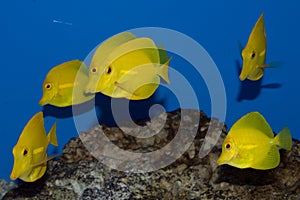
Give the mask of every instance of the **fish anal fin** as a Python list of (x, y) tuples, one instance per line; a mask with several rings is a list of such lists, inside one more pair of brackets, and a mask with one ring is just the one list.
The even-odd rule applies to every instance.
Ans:
[(32, 169), (30, 173), (25, 176), (25, 175), (18, 177), (22, 180), (28, 182), (33, 182), (39, 179), (45, 174), (47, 167), (47, 165), (43, 165), (41, 166), (37, 166)]
[(127, 93), (129, 94), (125, 97), (132, 100), (138, 100), (145, 99), (149, 97), (154, 93), (157, 88), (159, 84), (159, 78), (157, 77), (158, 80), (157, 80), (152, 83), (145, 84), (135, 89), (130, 89), (126, 87), (126, 82), (121, 82), (123, 83), (116, 82), (115, 85)]
[(278, 148), (277, 149), (276, 145), (270, 145), (270, 146), (269, 150), (265, 153), (265, 156), (262, 156), (257, 162), (253, 163), (251, 167), (255, 169), (265, 170), (269, 169), (273, 169), (273, 168), (277, 167), (280, 162), (280, 156)]
[(137, 98), (136, 100), (149, 98), (156, 90), (157, 89), (159, 85), (155, 83), (151, 83), (144, 85), (138, 88), (134, 93), (135, 94)]
[(34, 170), (35, 174), (34, 172), (35, 176), (33, 176), (32, 180), (35, 181), (39, 179), (45, 174), (47, 168), (46, 164), (45, 166), (41, 166), (35, 169)]
[(250, 80), (255, 81), (256, 81), (262, 78), (264, 74), (264, 68), (257, 66), (259, 67), (255, 69), (250, 72), (247, 78)]
[(268, 137), (273, 138), (274, 136), (273, 132), (271, 128), (263, 116), (258, 112), (250, 112), (238, 120), (232, 127), (230, 131), (233, 131), (241, 129), (247, 130), (246, 129), (252, 130), (254, 129), (259, 131), (267, 135)]

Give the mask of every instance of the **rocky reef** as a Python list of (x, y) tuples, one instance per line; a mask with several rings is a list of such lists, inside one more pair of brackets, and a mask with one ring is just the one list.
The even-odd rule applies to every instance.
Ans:
[[(300, 199), (300, 143), (294, 139), (291, 151), (280, 150), (281, 162), (277, 168), (269, 170), (239, 169), (229, 166), (217, 166), (216, 161), (221, 152), (221, 145), (226, 135), (226, 126), (214, 119), (210, 119), (202, 112), (194, 110), (177, 110), (169, 113), (163, 113), (150, 120), (141, 120), (136, 122), (141, 128), (133, 127), (129, 124), (124, 123), (121, 129), (117, 127), (97, 126), (84, 133), (80, 133), (80, 138), (72, 138), (64, 148), (62, 156), (49, 161), (47, 171), (43, 178), (33, 183), (20, 182), (17, 187), (9, 190), (2, 199), (276, 199)], [(222, 132), (218, 141), (209, 154), (201, 159), (198, 155), (208, 130), (217, 135), (218, 129)], [(105, 152), (109, 152), (113, 155), (114, 151), (110, 149), (111, 142), (121, 149), (136, 153), (137, 157), (133, 159), (124, 154), (119, 162), (110, 162), (108, 157), (100, 156)], [(172, 150), (183, 148), (177, 144), (169, 145), (180, 130), (182, 134), (178, 140), (184, 142), (195, 129), (196, 134), (192, 141), (181, 156), (177, 157)], [(150, 160), (157, 161), (148, 163), (143, 153), (156, 151), (168, 145), (162, 159), (156, 159), (156, 153)], [(170, 164), (159, 169), (153, 170), (163, 161), (170, 159)], [(213, 138), (206, 138), (206, 141), (213, 140)], [(145, 136), (137, 138), (132, 135)], [(148, 125), (149, 129), (142, 129)], [(108, 139), (103, 141), (103, 136)], [(110, 167), (102, 163), (108, 163)]]

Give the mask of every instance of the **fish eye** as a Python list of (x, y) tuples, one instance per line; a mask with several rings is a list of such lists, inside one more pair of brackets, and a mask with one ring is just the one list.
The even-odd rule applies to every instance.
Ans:
[(106, 74), (110, 74), (112, 71), (111, 65), (110, 67), (109, 65), (106, 69)]
[(51, 85), (52, 84), (49, 83), (45, 84), (44, 88), (45, 87), (47, 89), (51, 89)]
[(225, 146), (225, 148), (229, 150), (231, 147), (230, 143), (227, 143)]
[(23, 153), (22, 151), (23, 156), (29, 155), (28, 154), (28, 150), (27, 149), (23, 149)]
[(97, 68), (92, 68), (91, 71), (92, 73), (96, 73), (97, 72)]
[(256, 55), (257, 54), (253, 51), (251, 55), (251, 59), (255, 59), (254, 58)]

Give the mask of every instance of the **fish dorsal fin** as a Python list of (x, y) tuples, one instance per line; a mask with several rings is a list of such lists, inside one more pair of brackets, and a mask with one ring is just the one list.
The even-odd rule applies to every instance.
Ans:
[(258, 51), (265, 49), (266, 43), (266, 38), (264, 22), (264, 13), (262, 13), (260, 17), (257, 21), (251, 32), (250, 36), (249, 37), (248, 43), (250, 42), (253, 47), (258, 48), (258, 47), (260, 48), (255, 50), (260, 50)]
[[(152, 39), (148, 38), (137, 38), (123, 44), (119, 46), (110, 54), (105, 63), (108, 64), (112, 63), (114, 61), (123, 55), (124, 55), (133, 51), (140, 50), (145, 50), (145, 54), (146, 52), (146, 50), (154, 50), (158, 48), (156, 46)], [(157, 51), (153, 58), (155, 58), (154, 60), (160, 61), (159, 60), (159, 56), (158, 51)], [(153, 59), (152, 61), (154, 62)], [(149, 58), (150, 60), (150, 57)]]
[(28, 130), (29, 133), (31, 129), (34, 129), (32, 128), (38, 126), (42, 128), (43, 128), (44, 122), (43, 116), (43, 112), (39, 112), (35, 114), (27, 123), (23, 131), (24, 131), (24, 132)]
[[(21, 134), (19, 138), (18, 143), (23, 144), (25, 143), (27, 146), (28, 142), (28, 138), (39, 138), (41, 134), (41, 132), (41, 131), (43, 132), (45, 131), (44, 124), (43, 112), (38, 112), (28, 121)], [(46, 134), (47, 133), (42, 133), (42, 134)], [(36, 130), (34, 131), (31, 130)]]
[(232, 127), (230, 131), (235, 131), (241, 129), (255, 129), (260, 131), (267, 135), (268, 137), (272, 137), (273, 139), (274, 135), (273, 132), (271, 128), (263, 116), (258, 112), (251, 112), (245, 115), (236, 122)]
[(95, 52), (91, 62), (91, 66), (96, 67), (102, 65), (105, 60), (111, 52), (113, 52), (115, 48), (116, 48), (122, 44), (127, 42), (136, 38), (137, 37), (133, 34), (129, 32), (123, 32), (109, 38), (102, 43), (97, 49)]
[(47, 136), (49, 143), (55, 146), (59, 146), (58, 145), (56, 134), (56, 122), (55, 122), (52, 127)]

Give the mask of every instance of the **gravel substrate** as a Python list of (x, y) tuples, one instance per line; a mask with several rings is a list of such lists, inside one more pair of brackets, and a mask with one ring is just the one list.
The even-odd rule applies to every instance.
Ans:
[[(143, 127), (133, 128), (128, 122), (122, 125), (122, 131), (119, 127), (96, 126), (86, 132), (80, 134), (80, 138), (72, 138), (64, 148), (62, 156), (48, 162), (47, 172), (43, 178), (33, 183), (20, 183), (18, 187), (7, 192), (3, 199), (278, 199), (300, 199), (300, 143), (294, 139), (291, 151), (280, 150), (281, 162), (277, 168), (270, 170), (238, 169), (227, 165), (217, 166), (216, 161), (221, 152), (221, 145), (226, 135), (226, 126), (214, 119), (210, 119), (202, 112), (194, 110), (177, 110), (170, 113), (163, 113), (149, 121), (143, 120), (135, 122)], [(212, 135), (217, 135), (218, 129), (223, 131), (217, 143), (206, 157), (199, 158), (198, 154), (209, 126)], [(111, 155), (117, 154), (111, 148), (111, 142), (123, 150), (136, 153), (134, 160), (124, 152), (120, 160), (112, 162), (109, 156), (102, 156), (104, 151)], [(167, 149), (161, 154), (154, 154), (148, 157), (146, 153), (157, 151), (164, 147)], [(185, 149), (184, 153), (179, 158), (173, 150)], [(194, 131), (196, 134), (191, 143), (185, 147), (184, 144), (188, 142)], [(171, 163), (156, 171), (156, 167), (161, 165), (166, 161)], [(172, 144), (172, 140), (178, 136), (178, 132), (182, 133), (178, 139), (179, 143)], [(139, 135), (139, 139), (131, 135)], [(110, 142), (102, 139), (107, 137)], [(109, 164), (110, 168), (102, 163)], [(93, 152), (91, 156), (89, 150)], [(125, 170), (120, 171), (115, 169)]]

